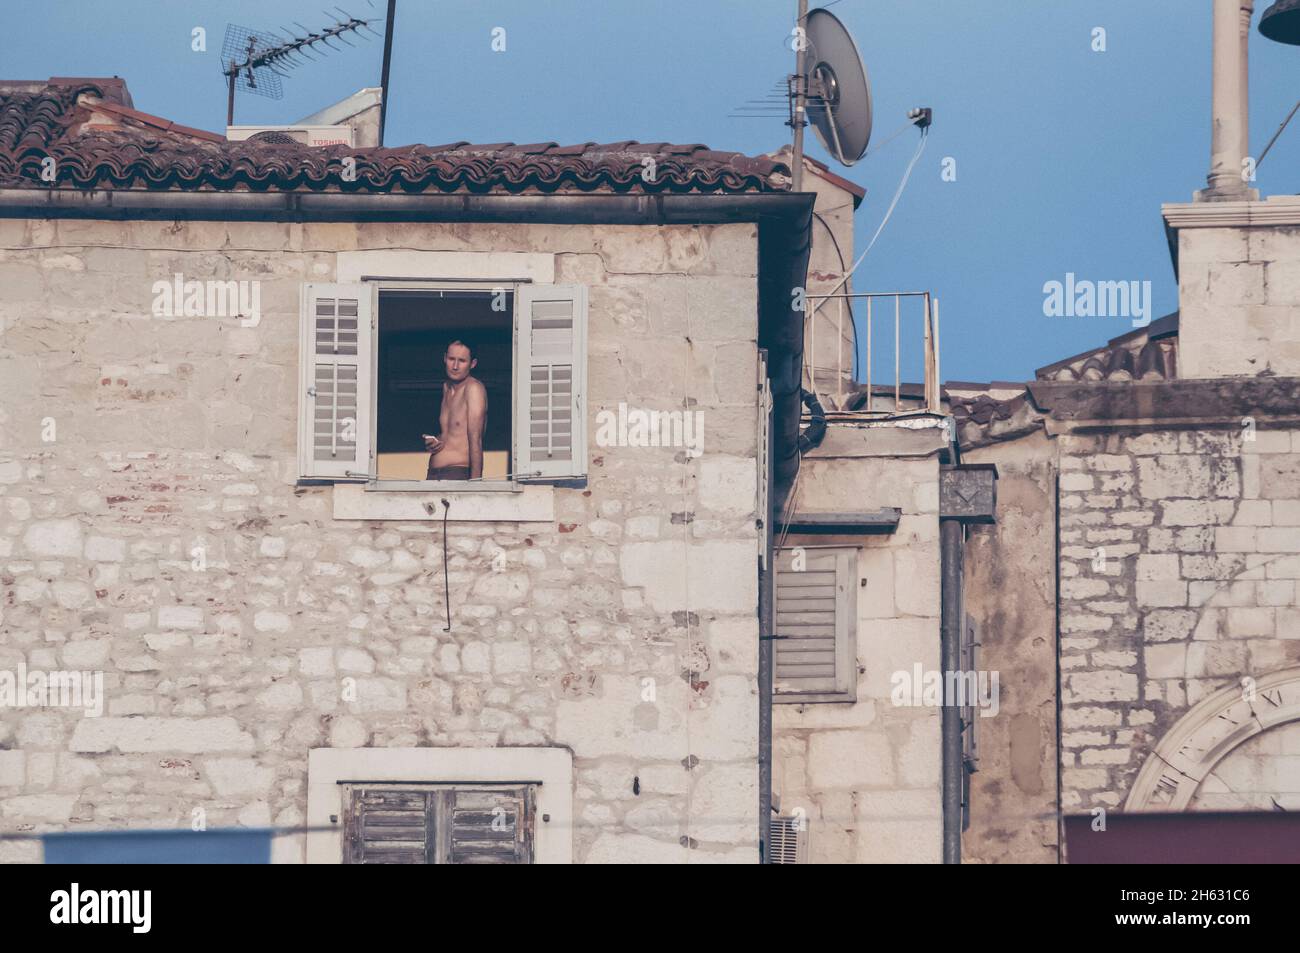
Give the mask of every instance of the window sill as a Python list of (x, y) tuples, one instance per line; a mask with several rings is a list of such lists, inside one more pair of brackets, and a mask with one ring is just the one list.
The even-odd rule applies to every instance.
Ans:
[(546, 485), (499, 484), (490, 489), (485, 487), (467, 491), (459, 480), (429, 483), (412, 483), (392, 490), (380, 482), (372, 485), (335, 483), (333, 490), (333, 518), (337, 520), (385, 520), (440, 521), (444, 518), (443, 498), (451, 504), (445, 518), (453, 522), (554, 522), (554, 487)]

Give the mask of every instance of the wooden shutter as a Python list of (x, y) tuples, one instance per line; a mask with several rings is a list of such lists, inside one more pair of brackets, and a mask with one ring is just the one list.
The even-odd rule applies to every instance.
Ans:
[(532, 862), (532, 788), (457, 790), (448, 793), (446, 855), (452, 864), (527, 864)]
[(435, 862), (437, 791), (382, 788), (369, 788), (358, 786), (350, 790), (351, 801), (345, 824), (345, 862), (355, 864), (422, 864)]
[(587, 302), (586, 287), (575, 285), (521, 285), (517, 298), (515, 455), (513, 468), (519, 480), (541, 480), (586, 477), (586, 383)]
[(299, 444), (299, 476), (307, 478), (365, 478), (370, 472), (372, 313), (371, 289), (363, 284), (329, 284), (313, 283), (304, 285), (301, 318), (301, 377)]
[(775, 611), (774, 691), (778, 701), (796, 702), (853, 701), (856, 697), (856, 549), (846, 548), (828, 549), (792, 547), (777, 552)]
[(531, 786), (479, 788), (356, 784), (347, 786), (344, 863), (445, 864), (531, 864), (533, 860), (535, 789)]

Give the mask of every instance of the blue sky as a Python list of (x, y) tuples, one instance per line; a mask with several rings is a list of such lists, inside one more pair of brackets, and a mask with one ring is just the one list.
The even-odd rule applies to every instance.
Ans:
[[(1152, 281), (1155, 318), (1176, 308), (1176, 288), (1159, 212), (1161, 202), (1186, 201), (1205, 181), (1210, 123), (1210, 0), (840, 0), (830, 7), (856, 35), (874, 90), (876, 143), (902, 125), (909, 106), (930, 105), (936, 114), (929, 145), (893, 218), (855, 278), (858, 290), (930, 289), (943, 300), (943, 377), (963, 380), (1026, 379), (1034, 369), (1132, 329), (1127, 317), (1044, 317), (1043, 284), (1073, 271), (1080, 279)], [(793, 67), (787, 42), (795, 0), (399, 0), (387, 142), (668, 140), (757, 153), (780, 147), (790, 134), (781, 121), (727, 118), (745, 100), (759, 97)], [(116, 74), (125, 77), (138, 108), (204, 129), (222, 130), (226, 105), (218, 55), (227, 22), (258, 29), (325, 24), (324, 0), (112, 0), (44, 0), (40, 14), (0, 34), (0, 73), (7, 78)], [(240, 95), (238, 123), (290, 122), (379, 80), (382, 44), (375, 39), (295, 71), (280, 102)], [(1280, 46), (1251, 31), (1251, 144), (1259, 151), (1299, 96), (1300, 48)], [(859, 248), (873, 233), (916, 143), (910, 130), (843, 174), (869, 189), (856, 223)], [(1265, 195), (1300, 192), (1300, 125), (1298, 120), (1273, 149), (1254, 183)], [(207, 29), (207, 53), (191, 51), (191, 29)], [(506, 28), (506, 52), (491, 50), (492, 28)], [(956, 182), (940, 178), (943, 158), (956, 159)], [(1091, 50), (1095, 27), (1106, 30), (1106, 52)], [(365, 0), (339, 3), (358, 17), (370, 10)], [(811, 155), (828, 158), (810, 134)], [(1257, 0), (1256, 22), (1269, 1)]]

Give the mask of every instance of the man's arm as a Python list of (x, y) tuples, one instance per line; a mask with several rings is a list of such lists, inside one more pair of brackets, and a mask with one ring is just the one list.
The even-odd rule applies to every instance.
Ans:
[(486, 423), (487, 405), (486, 388), (476, 380), (466, 395), (467, 405), (467, 430), (470, 466), (470, 479), (482, 478), (483, 468), (483, 437)]

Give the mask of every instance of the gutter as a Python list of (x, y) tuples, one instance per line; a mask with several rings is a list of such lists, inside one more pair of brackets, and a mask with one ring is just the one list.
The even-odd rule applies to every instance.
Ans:
[(581, 193), (479, 194), (466, 192), (410, 194), (324, 191), (190, 191), (96, 190), (0, 188), (0, 218), (80, 218), (134, 220), (303, 221), (446, 221), (569, 224), (706, 224), (740, 222), (799, 224), (805, 211), (810, 217), (812, 197), (791, 193), (657, 193), (651, 194)]

